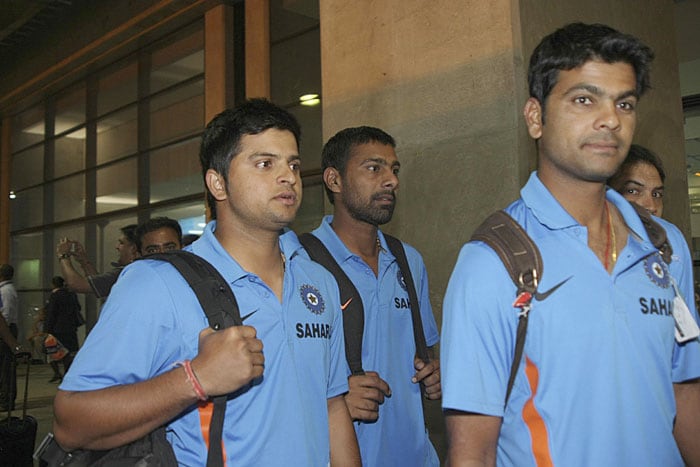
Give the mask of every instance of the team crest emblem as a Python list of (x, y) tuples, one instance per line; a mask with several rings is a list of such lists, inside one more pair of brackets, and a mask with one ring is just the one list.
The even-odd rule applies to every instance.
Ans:
[(301, 298), (306, 307), (313, 313), (319, 315), (323, 313), (325, 309), (325, 302), (319, 291), (314, 287), (308, 284), (301, 286), (300, 291)]
[(670, 284), (670, 278), (668, 270), (660, 255), (657, 253), (646, 258), (644, 264), (646, 274), (653, 283), (663, 288), (668, 288)]
[(401, 287), (406, 291), (408, 291), (407, 286), (402, 273), (400, 269), (398, 269), (397, 274), (397, 280)]

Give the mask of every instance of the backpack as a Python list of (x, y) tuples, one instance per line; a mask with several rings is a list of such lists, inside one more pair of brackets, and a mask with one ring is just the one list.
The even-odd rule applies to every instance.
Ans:
[[(317, 237), (310, 233), (305, 233), (299, 236), (299, 240), (308, 253), (311, 259), (325, 267), (335, 278), (338, 284), (343, 312), (343, 320), (346, 358), (352, 375), (364, 375), (362, 364), (362, 343), (364, 328), (364, 311), (361, 296), (352, 282), (335, 260), (322, 242)], [(417, 293), (402, 243), (397, 238), (383, 234), (389, 249), (395, 257), (407, 288), (409, 296), (414, 338), (417, 356), (426, 363), (430, 361), (421, 318)]]
[[(81, 467), (88, 466), (118, 467), (138, 465), (143, 467), (178, 466), (172, 447), (165, 437), (165, 427), (163, 426), (129, 444), (104, 451), (79, 450), (67, 453), (54, 441), (51, 432), (34, 455), (47, 463), (48, 467), (59, 466)], [(173, 265), (185, 279), (196, 295), (198, 300), (208, 319), (210, 327), (216, 330), (223, 328), (242, 324), (237, 302), (229, 285), (217, 270), (206, 260), (192, 253), (185, 251), (174, 251), (146, 256), (141, 259), (165, 261)], [(224, 462), (221, 442), (227, 395), (213, 397), (213, 413), (209, 428), (209, 447), (206, 467), (222, 466)]]
[[(492, 213), (475, 231), (469, 241), (482, 241), (496, 252), (506, 268), (517, 289), (513, 308), (520, 308), (516, 338), (516, 344), (508, 382), (504, 405), (508, 402), (522, 357), (527, 332), (528, 318), (532, 299), (537, 292), (538, 282), (543, 274), (543, 262), (538, 248), (519, 223), (504, 211), (500, 210)], [(630, 203), (635, 209), (652, 243), (659, 251), (667, 264), (671, 263), (672, 248), (668, 240), (665, 229), (651, 217), (647, 210), (634, 203)]]

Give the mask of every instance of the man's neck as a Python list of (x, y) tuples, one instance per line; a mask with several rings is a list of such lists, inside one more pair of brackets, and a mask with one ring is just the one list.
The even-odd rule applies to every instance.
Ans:
[(344, 211), (337, 210), (334, 214), (333, 220), (331, 226), (334, 231), (350, 251), (360, 256), (372, 256), (376, 257), (378, 253), (377, 249), (378, 227), (374, 225), (354, 219)]
[(340, 210), (336, 210), (331, 226), (340, 239), (351, 252), (361, 257), (370, 267), (377, 276), (378, 272), (379, 244), (378, 235), (378, 226), (360, 221), (350, 216), (346, 211)]
[(580, 224), (587, 227), (596, 227), (604, 217), (606, 194), (606, 187), (605, 183), (590, 182), (573, 179), (545, 172), (538, 172), (538, 177), (543, 184), (568, 213)]
[(622, 215), (612, 203), (607, 202), (605, 183), (588, 182), (560, 177), (550, 176), (546, 173), (542, 177), (538, 171), (539, 178), (545, 186), (566, 211), (581, 225), (587, 227), (588, 237), (588, 246), (597, 256), (608, 272), (612, 272), (617, 258), (617, 253), (623, 249), (627, 241), (628, 228)]
[(273, 290), (281, 302), (285, 261), (279, 242), (279, 231), (274, 231), (259, 229), (251, 229), (239, 223), (218, 219), (216, 230), (214, 234), (223, 247), (229, 254), (245, 271), (255, 274)]

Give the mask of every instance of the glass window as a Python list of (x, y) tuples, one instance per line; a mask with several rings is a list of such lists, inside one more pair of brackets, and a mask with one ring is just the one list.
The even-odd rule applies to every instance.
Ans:
[(100, 116), (110, 111), (135, 102), (137, 98), (137, 62), (131, 62), (99, 78), (98, 86), (97, 107), (97, 111)]
[[(45, 287), (42, 283), (41, 258), (43, 250), (43, 240), (44, 236), (42, 232), (17, 235), (12, 236), (12, 262), (15, 269), (15, 274), (14, 281), (19, 289), (35, 289)], [(37, 305), (42, 306), (44, 301), (40, 301)], [(23, 308), (28, 303), (22, 303)]]
[(11, 210), (10, 214), (11, 220), (12, 230), (16, 230), (41, 225), (43, 221), (43, 197), (44, 185), (33, 188), (15, 192), (16, 198), (11, 201)]
[(55, 142), (54, 177), (55, 178), (85, 169), (85, 127), (81, 129), (57, 138)]
[(137, 206), (137, 158), (131, 158), (127, 160), (97, 170), (96, 177), (96, 213), (101, 213)]
[(55, 222), (78, 218), (85, 216), (85, 175), (81, 174), (56, 181), (53, 185), (53, 214)]
[(13, 155), (12, 159), (11, 186), (14, 191), (18, 190), (28, 186), (37, 184), (43, 182), (44, 156), (44, 145), (38, 145)]
[(312, 106), (306, 106), (301, 105), (286, 109), (295, 116), (299, 122), (302, 129), (302, 137), (299, 150), (302, 161), (302, 172), (321, 168), (321, 157), (323, 145), (321, 126), (322, 117), (320, 105)]
[(174, 39), (170, 38), (166, 46), (154, 52), (151, 59), (150, 92), (154, 93), (198, 75), (204, 72), (204, 55), (203, 51), (204, 45), (203, 28), (201, 23), (197, 23), (194, 27), (186, 32), (184, 37)]
[[(300, 9), (282, 0), (272, 0), (270, 17), (271, 25), (271, 97), (272, 101), (284, 106), (297, 117), (303, 130), (303, 137), (300, 149), (302, 157), (302, 171), (320, 168), (322, 141), (320, 94), (321, 90), (320, 37), (318, 1), (308, 2), (306, 9)], [(301, 105), (301, 97), (316, 94), (316, 99), (307, 100), (305, 104)]]
[(99, 120), (97, 124), (97, 164), (99, 165), (115, 159), (136, 153), (137, 149), (137, 107), (133, 105), (124, 110)]
[(201, 132), (204, 125), (204, 79), (180, 87), (153, 98), (150, 103), (150, 145), (154, 146), (181, 137)]
[(54, 134), (58, 135), (68, 130), (84, 124), (85, 123), (86, 99), (85, 86), (83, 85), (78, 88), (72, 90), (60, 97), (56, 100), (55, 123)]
[(150, 203), (202, 192), (204, 191), (201, 169), (198, 154), (200, 141), (199, 137), (188, 140), (150, 153)]
[(30, 145), (41, 142), (44, 138), (45, 132), (44, 112), (43, 107), (38, 106), (21, 113), (12, 119), (12, 138), (11, 140), (12, 152), (16, 152)]

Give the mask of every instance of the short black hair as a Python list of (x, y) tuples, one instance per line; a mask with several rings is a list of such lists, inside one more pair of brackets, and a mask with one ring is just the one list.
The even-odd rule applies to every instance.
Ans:
[(61, 276), (53, 276), (51, 280), (53, 286), (57, 288), (63, 288), (65, 285), (65, 281), (63, 277)]
[(634, 69), (636, 77), (636, 95), (640, 98), (650, 87), (649, 68), (654, 56), (653, 50), (633, 36), (622, 33), (608, 26), (600, 24), (586, 24), (578, 22), (569, 24), (544, 37), (531, 55), (528, 72), (529, 96), (536, 98), (544, 108), (546, 100), (557, 81), (559, 70), (569, 70), (579, 67), (592, 60), (598, 60), (608, 63), (624, 62), (630, 64)]
[(12, 265), (8, 264), (3, 264), (1, 265), (0, 266), (0, 278), (4, 279), (5, 280), (12, 280), (12, 279), (14, 275), (14, 269)]
[[(243, 135), (255, 135), (270, 129), (274, 129), (290, 131), (294, 136), (298, 147), (301, 139), (301, 130), (297, 119), (288, 111), (262, 98), (253, 98), (232, 109), (225, 110), (214, 117), (207, 126), (202, 136), (199, 155), (204, 179), (208, 169), (213, 169), (223, 177), (224, 181), (228, 184), (228, 170), (232, 159), (240, 150), (240, 141)], [(216, 204), (212, 195), (207, 190), (207, 202), (210, 209), (212, 218), (216, 219)]]
[[(333, 167), (343, 176), (353, 148), (359, 145), (375, 142), (395, 148), (396, 144), (393, 137), (379, 128), (367, 126), (345, 128), (337, 133), (327, 141), (322, 150), (322, 171), (329, 167)], [(328, 187), (324, 185), (329, 200), (333, 205), (334, 201), (333, 193)]]
[(630, 167), (642, 163), (652, 165), (657, 171), (662, 182), (665, 183), (666, 175), (660, 157), (649, 149), (637, 144), (632, 144), (628, 153), (625, 159), (614, 175), (608, 180), (608, 185), (612, 186), (616, 184), (617, 179), (625, 174)]
[(136, 234), (137, 225), (135, 224), (130, 224), (120, 228), (120, 230), (126, 239), (132, 244), (136, 245), (137, 241)]
[(138, 225), (136, 229), (136, 245), (139, 251), (143, 254), (141, 250), (143, 238), (145, 234), (164, 228), (168, 228), (172, 230), (177, 234), (178, 242), (182, 245), (182, 230), (178, 221), (174, 219), (162, 216), (152, 218)]

